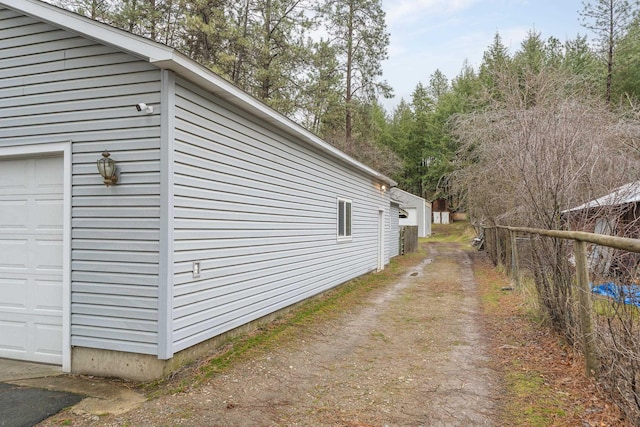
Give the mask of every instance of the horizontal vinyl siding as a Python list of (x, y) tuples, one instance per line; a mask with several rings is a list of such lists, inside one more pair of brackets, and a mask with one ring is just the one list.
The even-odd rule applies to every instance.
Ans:
[[(72, 284), (71, 345), (152, 354), (157, 354), (157, 309), (159, 230), (159, 155), (160, 122), (159, 107), (152, 116), (137, 112), (134, 106), (138, 101), (153, 105), (160, 102), (160, 71), (147, 62), (5, 9), (0, 9), (0, 146), (72, 141)], [(106, 188), (97, 173), (96, 162), (104, 148), (109, 150), (121, 171), (118, 185)]]
[[(174, 288), (173, 293), (174, 351), (180, 350), (321, 292), (377, 268), (378, 209), (386, 207), (385, 218), (388, 218), (389, 200), (387, 194), (381, 194), (372, 179), (289, 139), (215, 99), (202, 95), (200, 90), (180, 80), (176, 92), (176, 135), (174, 161)], [(337, 197), (351, 200), (353, 204), (353, 239), (338, 243), (336, 235)], [(201, 276), (195, 280), (192, 274), (192, 261), (201, 261)]]
[(389, 253), (390, 257), (394, 257), (399, 255), (399, 205), (391, 203), (389, 219), (390, 225), (390, 231), (388, 234), (390, 241), (389, 249)]

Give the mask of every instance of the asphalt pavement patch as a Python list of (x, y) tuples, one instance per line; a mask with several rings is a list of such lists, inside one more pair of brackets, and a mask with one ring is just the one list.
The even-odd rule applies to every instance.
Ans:
[(74, 405), (84, 398), (84, 396), (72, 393), (34, 388), (24, 387), (4, 383), (0, 383), (0, 427), (30, 427), (57, 413), (64, 408)]

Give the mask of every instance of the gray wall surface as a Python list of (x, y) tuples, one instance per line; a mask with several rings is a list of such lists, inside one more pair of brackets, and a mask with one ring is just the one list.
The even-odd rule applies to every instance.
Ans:
[(399, 205), (391, 202), (390, 215), (389, 214), (390, 222), (390, 230), (389, 237), (390, 241), (389, 250), (390, 257), (394, 257), (399, 255), (399, 239), (400, 235), (399, 218)]
[[(160, 71), (147, 62), (6, 9), (0, 9), (0, 147), (72, 141), (72, 296), (71, 345), (153, 354), (157, 352), (157, 318), (159, 219), (159, 174), (160, 114), (138, 115), (134, 106), (138, 101), (152, 104), (160, 102)], [(104, 148), (111, 152), (121, 171), (119, 185), (106, 188), (97, 172), (96, 162)]]
[[(384, 209), (384, 260), (387, 264), (392, 247), (389, 192), (383, 192), (371, 177), (278, 131), (195, 86), (136, 57), (0, 7), (0, 147), (72, 141), (71, 345), (154, 355), (164, 359), (181, 350), (376, 269), (378, 250), (379, 210)], [(337, 241), (337, 198), (350, 199), (353, 204), (353, 238), (347, 241)], [(120, 168), (118, 185), (106, 187), (96, 170), (96, 161), (106, 148)], [(134, 104), (141, 102), (154, 106), (153, 115), (135, 111)], [(193, 261), (201, 262), (202, 274), (195, 279), (192, 273)]]
[[(175, 194), (173, 321), (174, 351), (180, 350), (335, 286), (377, 268), (378, 208), (385, 208), (384, 230), (388, 230), (389, 201), (388, 192), (381, 192), (368, 177), (291, 140), (287, 135), (276, 132), (182, 80), (178, 80), (176, 91)], [(337, 241), (336, 231), (337, 198), (353, 200), (353, 237), (351, 241)], [(202, 274), (198, 279), (192, 276), (192, 261), (201, 261)], [(385, 262), (388, 262), (389, 234), (385, 233)]]

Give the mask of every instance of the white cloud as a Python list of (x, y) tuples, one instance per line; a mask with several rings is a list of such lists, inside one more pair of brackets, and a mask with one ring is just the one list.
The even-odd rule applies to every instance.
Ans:
[(480, 0), (386, 0), (384, 4), (386, 15), (386, 21), (390, 27), (395, 24), (402, 24), (408, 21), (414, 22), (423, 18), (424, 14), (446, 16), (462, 11)]

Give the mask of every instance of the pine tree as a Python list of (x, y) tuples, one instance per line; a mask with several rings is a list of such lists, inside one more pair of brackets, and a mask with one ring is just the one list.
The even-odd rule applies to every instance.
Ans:
[(632, 18), (634, 14), (634, 10), (628, 0), (595, 0), (593, 1), (583, 2), (583, 10), (580, 14), (582, 21), (582, 25), (595, 33), (599, 43), (601, 51), (605, 54), (606, 60), (606, 87), (605, 98), (608, 104), (611, 102), (613, 75), (616, 50), (619, 41), (625, 34)]
[(337, 49), (343, 76), (343, 93), (345, 105), (345, 140), (352, 140), (354, 110), (357, 103), (367, 104), (376, 99), (377, 95), (390, 96), (391, 88), (387, 83), (381, 80), (382, 72), (381, 62), (387, 58), (387, 50), (389, 43), (389, 35), (386, 30), (385, 15), (381, 5), (381, 0), (330, 0), (323, 3), (318, 10), (320, 17), (324, 20), (328, 32), (332, 38), (331, 44)]

